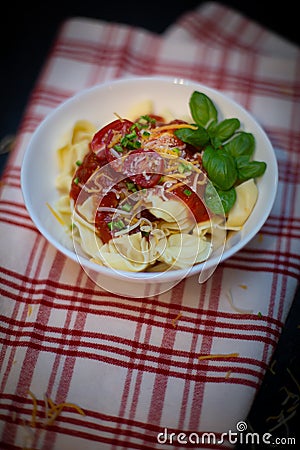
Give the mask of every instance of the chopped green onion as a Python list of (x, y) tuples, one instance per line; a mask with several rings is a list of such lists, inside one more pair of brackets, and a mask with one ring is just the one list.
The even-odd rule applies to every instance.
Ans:
[(125, 226), (124, 222), (120, 219), (117, 221), (112, 221), (108, 223), (108, 227), (111, 231), (116, 230), (120, 230), (124, 228)]
[(124, 203), (126, 204), (123, 204), (121, 208), (123, 208), (121, 209), (127, 212), (130, 212), (132, 208), (130, 204), (128, 203)]
[(113, 147), (117, 152), (122, 153), (124, 150), (122, 146), (118, 144), (117, 144)]
[(135, 131), (132, 131), (132, 133), (129, 133), (122, 137), (120, 141), (121, 146), (125, 147), (131, 150), (134, 149), (140, 148), (141, 146), (141, 142), (136, 139), (137, 137), (137, 135)]
[(79, 183), (79, 177), (76, 177), (74, 180), (74, 184), (78, 185)]
[(78, 160), (77, 159), (76, 164), (77, 166), (81, 166), (82, 165), (82, 161)]
[(136, 192), (137, 190), (137, 189), (136, 185), (132, 182), (128, 182), (127, 181), (126, 186), (129, 191)]
[(136, 123), (135, 121), (136, 127), (137, 129), (141, 130), (141, 129), (149, 127), (149, 124), (155, 124), (156, 122), (156, 120), (148, 115), (144, 115), (140, 116)]
[(138, 128), (138, 123), (133, 123), (133, 125), (131, 125), (130, 129), (129, 127), (130, 131), (136, 130), (134, 129)]
[(140, 148), (141, 146), (141, 142), (137, 140), (135, 141), (128, 141), (127, 146), (127, 148), (131, 150)]
[(133, 149), (140, 148), (141, 148), (142, 144), (141, 145), (140, 141), (135, 141), (131, 143), (133, 144), (132, 145)]
[(137, 137), (136, 131), (133, 130), (132, 132), (125, 135), (126, 138), (130, 140), (131, 140)]
[(120, 141), (120, 144), (125, 147), (127, 146), (128, 142), (128, 138), (126, 136), (126, 135), (122, 137)]
[(188, 189), (186, 189), (183, 191), (185, 195), (190, 196), (192, 193), (192, 191)]
[(141, 130), (141, 129), (146, 127), (146, 125), (142, 125), (141, 123), (137, 122), (135, 122), (130, 128), (131, 131), (135, 129)]
[(156, 122), (157, 121), (153, 118), (152, 118), (148, 115), (143, 115), (139, 118), (142, 119), (148, 123), (150, 123), (155, 124)]
[(191, 171), (192, 167), (190, 164), (180, 163), (178, 167), (178, 172), (182, 174), (182, 173)]

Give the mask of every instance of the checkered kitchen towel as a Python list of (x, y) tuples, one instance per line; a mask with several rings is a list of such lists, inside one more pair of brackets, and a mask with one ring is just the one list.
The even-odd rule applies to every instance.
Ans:
[[(276, 345), (294, 295), (299, 275), (300, 233), (300, 180), (299, 109), (300, 53), (298, 48), (233, 11), (216, 3), (208, 3), (182, 16), (163, 36), (125, 25), (82, 18), (71, 18), (64, 23), (31, 96), (18, 135), (15, 149), (10, 158), (1, 184), (1, 306), (0, 393), (1, 449), (83, 450), (162, 449), (193, 446), (203, 432), (213, 432), (219, 443), (199, 444), (198, 448), (226, 448), (230, 445), (222, 442), (222, 432), (237, 431), (236, 423), (245, 419)], [(276, 201), (269, 218), (259, 234), (242, 250), (222, 264), (207, 283), (199, 285), (195, 277), (183, 281), (171, 291), (155, 297), (141, 299), (121, 297), (102, 291), (88, 278), (79, 265), (60, 254), (39, 234), (29, 217), (23, 202), (20, 187), (20, 170), (24, 152), (32, 134), (43, 118), (63, 101), (84, 88), (111, 79), (130, 76), (155, 74), (173, 76), (195, 80), (222, 91), (248, 109), (266, 130), (275, 148), (279, 166), (279, 187)], [(231, 357), (198, 360), (200, 355), (231, 355)], [(228, 291), (232, 294), (234, 305), (229, 302)], [(250, 310), (246, 315), (237, 310)]]

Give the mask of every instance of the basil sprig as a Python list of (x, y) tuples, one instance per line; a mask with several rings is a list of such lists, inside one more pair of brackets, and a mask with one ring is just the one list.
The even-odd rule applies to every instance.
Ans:
[[(234, 204), (236, 200), (235, 186), (251, 178), (262, 176), (266, 169), (266, 162), (251, 160), (255, 147), (255, 138), (251, 133), (245, 132), (240, 130), (240, 121), (236, 118), (229, 118), (218, 122), (218, 112), (213, 102), (206, 94), (194, 91), (190, 98), (189, 105), (192, 117), (195, 123), (196, 129), (182, 128), (175, 131), (175, 135), (184, 142), (192, 145), (202, 152), (202, 163), (214, 188), (207, 186), (205, 194), (205, 200), (208, 207), (215, 213), (220, 214), (220, 201), (226, 215)], [(213, 197), (213, 188), (216, 190), (220, 198), (216, 202)]]

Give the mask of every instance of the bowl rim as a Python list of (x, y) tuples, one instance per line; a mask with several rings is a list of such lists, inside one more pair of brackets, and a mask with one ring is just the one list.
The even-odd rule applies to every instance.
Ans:
[[(136, 83), (141, 83), (154, 82), (178, 85), (190, 86), (194, 89), (203, 89), (209, 96), (209, 93), (228, 102), (235, 108), (239, 110), (250, 119), (268, 144), (271, 151), (273, 166), (274, 177), (269, 201), (261, 216), (258, 226), (253, 228), (244, 238), (230, 248), (224, 251), (218, 263), (222, 263), (243, 248), (259, 231), (264, 224), (268, 217), (275, 201), (278, 187), (278, 165), (275, 153), (269, 137), (253, 115), (241, 105), (223, 92), (197, 81), (186, 78), (167, 76), (154, 75), (152, 76), (133, 76), (104, 81), (104, 82), (91, 86), (79, 91), (64, 101), (46, 115), (31, 136), (28, 144), (25, 150), (21, 167), (21, 188), (24, 201), (27, 210), (36, 227), (43, 236), (58, 250), (63, 254), (72, 260), (83, 265), (75, 251), (72, 251), (65, 246), (45, 228), (33, 208), (27, 186), (26, 181), (26, 175), (31, 154), (31, 149), (38, 134), (42, 132), (48, 121), (53, 119), (59, 112), (67, 107), (74, 102), (78, 102), (84, 96), (100, 89), (112, 88), (117, 85), (124, 85)], [(209, 268), (217, 262), (213, 258), (198, 264), (191, 266), (188, 271), (185, 269), (173, 269), (166, 272), (133, 272), (113, 269), (93, 262), (86, 258), (84, 258), (84, 266), (89, 270), (100, 273), (111, 278), (124, 279), (134, 281), (148, 281), (159, 282), (161, 276), (162, 282), (174, 280), (200, 273), (204, 267)]]

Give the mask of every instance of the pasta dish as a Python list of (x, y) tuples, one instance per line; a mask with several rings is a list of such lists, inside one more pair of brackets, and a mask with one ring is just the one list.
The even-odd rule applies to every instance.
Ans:
[(214, 241), (214, 230), (240, 230), (253, 209), (258, 195), (255, 178), (262, 175), (265, 169), (265, 163), (251, 160), (255, 143), (252, 134), (241, 131), (238, 119), (226, 119), (218, 122), (217, 111), (213, 103), (205, 94), (194, 92), (189, 100), (193, 122), (154, 114), (150, 107), (131, 117), (118, 117), (99, 129), (87, 120), (80, 120), (75, 123), (68, 136), (66, 143), (57, 150), (59, 169), (56, 185), (60, 195), (55, 207), (55, 212), (82, 251), (94, 262), (114, 269), (137, 272), (187, 268), (207, 260), (213, 251)]

